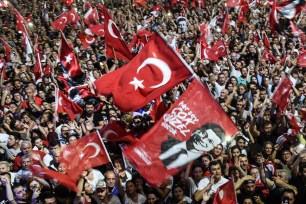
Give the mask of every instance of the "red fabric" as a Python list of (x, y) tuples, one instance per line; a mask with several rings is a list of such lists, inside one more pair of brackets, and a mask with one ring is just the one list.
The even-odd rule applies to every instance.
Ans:
[(98, 24), (99, 18), (98, 12), (96, 8), (94, 8), (90, 7), (90, 8), (86, 13), (84, 16), (84, 23), (88, 26)]
[(77, 114), (82, 114), (83, 110), (80, 106), (68, 99), (69, 98), (65, 95), (59, 90), (57, 91), (56, 102), (56, 111), (57, 113), (61, 113), (66, 112), (72, 122), (75, 119)]
[[(163, 183), (168, 178), (179, 173), (184, 166), (196, 157), (200, 157), (204, 151), (212, 149), (216, 143), (221, 143), (225, 136), (232, 136), (238, 131), (236, 127), (217, 102), (212, 97), (210, 92), (199, 82), (195, 78), (187, 89), (163, 116), (147, 133), (143, 135), (138, 143), (130, 147), (124, 151), (124, 154), (129, 161), (133, 164), (144, 178), (147, 181), (152, 185), (157, 186)], [(205, 147), (205, 150), (202, 149), (194, 152), (192, 158), (189, 157), (190, 153), (176, 148), (174, 144), (181, 144), (185, 142), (196, 141), (200, 141), (195, 136), (194, 132), (199, 129), (200, 128), (201, 133), (204, 129), (206, 133), (206, 141), (202, 141), (202, 147)], [(174, 154), (167, 158), (172, 159), (175, 157), (180, 164), (175, 168), (167, 168), (165, 162), (159, 158), (166, 151), (170, 149), (171, 152), (173, 145), (180, 155)], [(220, 135), (224, 132), (220, 139), (211, 132), (215, 132)], [(179, 157), (184, 155), (185, 159)]]
[[(34, 96), (34, 101), (37, 106), (41, 106), (42, 104), (42, 99), (40, 97)], [(24, 100), (22, 104), (22, 108), (24, 109), (29, 108), (28, 104), (28, 100)]]
[(281, 2), (277, 3), (276, 8), (277, 11), (286, 18), (290, 19), (294, 19), (305, 7), (305, 3), (301, 0), (300, 1), (296, 1), (288, 0), (290, 1)]
[(263, 39), (265, 47), (269, 48), (270, 49), (271, 49), (271, 45), (269, 40), (265, 32), (263, 35)]
[(63, 0), (63, 3), (67, 6), (71, 6), (74, 2), (74, 0)]
[(55, 171), (45, 168), (43, 168), (37, 165), (32, 165), (31, 168), (32, 171), (35, 176), (45, 179), (56, 179), (59, 183), (76, 192), (77, 192), (76, 182), (72, 180), (69, 176), (60, 172)]
[(100, 134), (102, 138), (110, 142), (126, 142), (132, 145), (138, 142), (138, 138), (133, 137), (133, 136), (126, 132), (118, 122), (111, 120), (100, 132)]
[(217, 191), (214, 197), (213, 204), (236, 204), (236, 198), (234, 186), (234, 182), (233, 179), (230, 179), (228, 182), (220, 186)]
[(84, 33), (80, 33), (78, 36), (81, 41), (82, 45), (83, 48), (85, 49), (89, 46), (93, 44), (96, 40), (94, 36), (87, 35)]
[(302, 115), (303, 121), (306, 121), (306, 110), (301, 110), (303, 109), (300, 110)]
[(24, 17), (20, 14), (16, 8), (13, 9), (13, 10), (16, 17), (16, 25), (17, 31), (23, 31), (23, 25), (25, 22), (25, 21)]
[(276, 0), (273, 0), (273, 3), (271, 12), (269, 16), (269, 21), (272, 31), (276, 32), (279, 29), (277, 28), (279, 21), (277, 16), (276, 5)]
[(284, 66), (287, 60), (288, 55), (286, 53), (281, 61), (281, 65)]
[(274, 92), (272, 99), (273, 102), (278, 105), (278, 107), (283, 111), (287, 104), (288, 103), (287, 100), (289, 97), (290, 91), (292, 87), (292, 83), (288, 77), (284, 77), (282, 80), (279, 85)]
[(71, 23), (75, 23), (79, 21), (80, 19), (80, 18), (78, 14), (75, 9), (76, 8), (70, 8), (72, 9), (68, 12), (69, 22)]
[(240, 6), (242, 4), (242, 0), (226, 0), (226, 6), (229, 8), (235, 8), (236, 6)]
[(102, 76), (94, 82), (97, 94), (108, 95), (112, 93), (115, 103), (121, 110), (126, 112), (139, 109), (157, 97), (169, 90), (177, 84), (191, 76), (191, 74), (184, 63), (178, 56), (157, 33), (152, 35), (150, 40), (142, 50), (130, 62), (121, 68), (115, 71)]
[(271, 52), (270, 52), (266, 49), (265, 49), (263, 54), (262, 59), (268, 62), (274, 63), (278, 61), (277, 60)]
[(303, 53), (298, 55), (297, 60), (298, 58), (298, 65), (302, 67), (306, 67), (306, 52)]
[(88, 97), (94, 97), (96, 96), (92, 93), (91, 92), (90, 88), (89, 88), (88, 84), (84, 84), (86, 85), (74, 86), (69, 88), (68, 91), (68, 95), (69, 95), (71, 91), (76, 89), (78, 93), (81, 97), (82, 99), (86, 99)]
[(149, 115), (154, 122), (157, 122), (167, 110), (165, 105), (163, 101), (162, 102), (161, 97), (159, 97), (155, 99), (155, 102), (151, 109), (150, 113)]
[(218, 54), (218, 50), (214, 48), (209, 48), (207, 44), (205, 42), (201, 42), (201, 59), (205, 59), (209, 60), (216, 61), (219, 59)]
[(70, 78), (76, 78), (84, 74), (80, 67), (77, 60), (76, 56), (72, 50), (69, 46), (63, 33), (61, 33), (61, 45), (60, 60), (62, 64), (68, 73)]
[(6, 60), (9, 61), (10, 61), (11, 49), (12, 49), (10, 45), (0, 37), (0, 41), (4, 48), (5, 48)]
[(0, 8), (4, 8), (7, 7), (7, 3), (5, 3), (1, 0), (0, 1)]
[(218, 41), (213, 45), (211, 49), (213, 50), (217, 50), (216, 54), (218, 58), (222, 57), (227, 56), (227, 53), (226, 48), (223, 41), (221, 40)]
[(122, 38), (122, 37), (117, 27), (113, 21), (112, 20), (108, 12), (106, 7), (103, 7), (104, 19), (105, 42), (106, 46), (106, 56), (109, 58), (115, 58), (123, 60), (130, 60), (134, 57), (133, 56), (125, 42)]
[[(20, 153), (18, 153), (14, 161), (13, 171), (16, 172), (21, 169), (22, 165), (21, 163), (21, 159), (23, 155), (21, 151)], [(33, 155), (34, 154), (37, 154), (41, 157), (39, 158), (43, 158), (45, 155), (45, 153), (38, 150), (32, 150)], [(38, 160), (34, 160), (33, 158), (33, 164), (35, 165), (39, 165), (39, 161)]]
[(103, 37), (105, 36), (104, 25), (104, 23), (99, 23), (101, 24), (91, 25), (89, 28), (85, 29), (85, 33), (89, 35), (97, 35)]
[(63, 149), (60, 156), (60, 162), (67, 164), (67, 175), (74, 181), (76, 181), (82, 172), (84, 170), (105, 164), (109, 162), (108, 156), (106, 151), (103, 146), (97, 132), (93, 132), (79, 139), (74, 143), (70, 144)]
[(68, 22), (69, 16), (67, 12), (63, 12), (56, 20), (51, 23), (51, 26), (55, 29), (61, 31), (63, 31), (65, 27), (69, 22), (69, 20)]
[(227, 12), (225, 17), (222, 29), (222, 34), (224, 35), (228, 32), (229, 22), (228, 16), (228, 12)]
[(146, 1), (144, 0), (134, 0), (133, 3), (135, 6), (140, 6), (145, 7), (146, 5)]
[(42, 68), (41, 62), (42, 56), (39, 49), (38, 44), (38, 38), (36, 38), (35, 41), (34, 49), (35, 55), (36, 56), (35, 59), (36, 59), (35, 61), (35, 65), (33, 70), (35, 78), (35, 80), (39, 80), (37, 79), (41, 78)]
[(132, 40), (128, 46), (130, 49), (134, 47), (137, 42), (139, 42), (139, 43), (142, 47), (147, 43), (149, 39), (152, 35), (153, 33), (150, 32), (144, 29), (140, 29), (140, 31), (139, 29), (135, 35), (134, 35)]
[(205, 4), (204, 0), (193, 0), (193, 2), (191, 4), (192, 7), (195, 7), (204, 8)]

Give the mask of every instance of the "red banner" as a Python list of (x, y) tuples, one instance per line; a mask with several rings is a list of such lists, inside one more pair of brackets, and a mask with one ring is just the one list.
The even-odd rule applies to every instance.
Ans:
[(142, 176), (152, 185), (157, 186), (161, 184), (168, 178), (180, 172), (183, 167), (190, 162), (199, 157), (205, 152), (209, 151), (222, 142), (226, 136), (233, 136), (237, 131), (236, 127), (220, 106), (212, 97), (209, 91), (195, 79), (183, 94), (163, 116), (149, 132), (142, 136), (139, 142), (127, 149), (124, 153), (126, 157), (137, 169)]

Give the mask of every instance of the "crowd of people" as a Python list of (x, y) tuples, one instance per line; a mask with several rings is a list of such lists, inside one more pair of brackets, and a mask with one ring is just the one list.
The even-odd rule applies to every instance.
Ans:
[[(27, 26), (31, 40), (38, 38), (39, 48), (43, 55), (41, 61), (44, 71), (37, 81), (33, 73), (35, 56), (28, 58), (22, 44), (22, 35), (17, 31), (15, 14), (10, 7), (2, 7), (0, 11), (0, 37), (12, 46), (10, 61), (6, 60), (6, 53), (3, 46), (0, 53), (1, 71), (0, 138), (0, 203), (43, 203), (47, 204), (64, 203), (108, 203), (112, 204), (173, 203), (211, 203), (218, 188), (230, 179), (234, 179), (237, 203), (242, 204), (284, 203), (299, 204), (305, 202), (306, 190), (306, 136), (305, 117), (306, 69), (298, 65), (297, 56), (306, 50), (303, 36), (298, 36), (293, 33), (290, 26), (290, 20), (278, 13), (280, 23), (278, 32), (273, 32), (268, 20), (271, 9), (271, 1), (248, 1), (249, 10), (244, 21), (238, 20), (239, 8), (227, 8), (225, 0), (217, 1), (213, 0), (199, 1), (188, 1), (189, 7), (185, 9), (185, 1), (157, 0), (146, 0), (146, 7), (134, 5), (132, 0), (123, 0), (97, 1), (105, 4), (126, 43), (130, 43), (137, 30), (142, 29), (152, 32), (157, 29), (165, 36), (169, 44), (176, 49), (202, 82), (207, 84), (212, 95), (240, 131), (232, 140), (225, 141), (191, 162), (181, 173), (165, 181), (160, 187), (152, 187), (124, 158), (118, 143), (110, 142), (105, 143), (113, 165), (109, 164), (85, 170), (78, 179), (76, 192), (60, 184), (54, 179), (44, 179), (34, 175), (30, 166), (36, 164), (65, 174), (66, 169), (59, 161), (60, 153), (63, 148), (95, 130), (100, 130), (111, 120), (121, 121), (122, 126), (135, 137), (140, 138), (156, 123), (149, 115), (153, 102), (136, 112), (125, 113), (116, 107), (111, 96), (89, 95), (76, 101), (83, 109), (83, 113), (72, 120), (64, 113), (55, 113), (56, 88), (62, 89), (65, 94), (63, 79), (65, 74), (59, 58), (61, 34), (50, 25), (62, 12), (71, 9), (61, 1), (49, 0), (41, 1), (13, 0), (9, 2), (25, 17), (31, 15), (32, 21)], [(72, 6), (76, 8), (81, 17), (79, 24), (66, 26), (63, 32), (76, 53), (81, 69), (86, 75), (83, 84), (87, 84), (94, 94), (93, 82), (100, 77), (120, 68), (126, 61), (106, 57), (104, 37), (98, 37), (95, 43), (84, 49), (78, 36), (86, 27), (81, 18), (87, 12), (85, 4), (89, 3), (94, 6), (95, 1), (76, 1)], [(201, 36), (200, 26), (215, 19), (210, 26), (211, 35), (207, 42), (211, 46), (220, 39), (224, 41), (228, 55), (216, 61), (201, 59), (198, 40)], [(293, 83), (286, 108), (281, 110), (271, 101), (273, 94), (281, 80), (287, 76)], [(191, 80), (187, 80), (161, 96), (167, 110), (186, 89)], [(292, 21), (304, 32), (306, 31), (306, 11), (304, 8)], [(264, 60), (262, 54), (266, 48), (274, 55), (276, 62)], [(226, 12), (228, 12), (229, 28), (225, 34), (221, 33)], [(267, 34), (271, 47), (267, 48), (262, 38), (254, 36)], [(136, 44), (130, 50), (136, 55), (141, 49), (141, 45)], [(152, 15), (152, 8), (160, 6), (158, 13), (148, 20)], [(46, 9), (49, 16), (48, 22), (44, 17)], [(297, 122), (298, 127), (293, 125), (292, 118)], [(67, 80), (70, 86), (76, 85)]]

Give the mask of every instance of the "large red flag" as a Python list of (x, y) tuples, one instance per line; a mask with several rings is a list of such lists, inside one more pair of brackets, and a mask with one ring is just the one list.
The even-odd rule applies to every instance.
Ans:
[(136, 138), (128, 133), (126, 131), (120, 124), (116, 121), (111, 120), (100, 132), (101, 137), (105, 140), (109, 141), (110, 142), (126, 142), (130, 144), (135, 144), (137, 141), (138, 143), (138, 138)]
[(67, 164), (67, 173), (72, 180), (77, 180), (82, 171), (91, 168), (105, 164), (110, 162), (108, 154), (100, 137), (98, 132), (94, 132), (85, 136), (78, 140), (74, 143), (72, 143), (65, 147), (61, 153), (60, 162)]
[(226, 6), (229, 8), (234, 8), (241, 5), (243, 2), (242, 0), (226, 0)]
[(66, 174), (48, 169), (47, 168), (43, 168), (38, 165), (32, 165), (31, 168), (33, 174), (38, 177), (46, 179), (56, 179), (59, 183), (76, 192), (77, 192), (76, 181), (74, 181)]
[(210, 47), (208, 47), (208, 46), (205, 42), (201, 42), (200, 45), (200, 53), (201, 59), (205, 59), (209, 60), (216, 61), (219, 59), (218, 54), (218, 50), (214, 48)]
[(271, 11), (269, 16), (269, 20), (271, 28), (273, 32), (278, 31), (278, 26), (279, 22), (277, 14), (276, 5), (276, 0), (273, 0), (272, 10)]
[(235, 192), (234, 183), (233, 179), (230, 179), (228, 182), (220, 186), (217, 191), (214, 197), (213, 204), (235, 204), (237, 203), (236, 198)]
[(278, 105), (278, 107), (282, 110), (286, 107), (288, 103), (287, 100), (289, 96), (291, 88), (292, 88), (292, 84), (291, 80), (287, 77), (284, 77), (280, 83), (279, 85), (274, 92), (272, 99), (273, 102)]
[(65, 27), (69, 22), (68, 20), (70, 19), (69, 14), (67, 12), (63, 12), (58, 18), (51, 23), (51, 26), (55, 29), (61, 31), (63, 31)]
[(218, 58), (226, 56), (227, 54), (226, 48), (223, 41), (221, 40), (218, 41), (213, 45), (211, 49), (213, 50), (217, 50), (216, 54)]
[(266, 49), (265, 49), (262, 56), (262, 59), (268, 62), (274, 63), (278, 61), (277, 60), (275, 57), (272, 52), (270, 52)]
[(175, 175), (181, 171), (184, 166), (199, 157), (205, 152), (209, 151), (222, 142), (227, 137), (233, 136), (238, 130), (231, 120), (216, 101), (212, 97), (210, 92), (198, 81), (194, 79), (187, 89), (155, 125), (147, 133), (143, 135), (138, 143), (128, 148), (124, 153), (127, 159), (136, 167), (139, 172), (151, 185), (158, 186), (171, 176)]
[(96, 93), (104, 95), (114, 94), (113, 95), (115, 103), (121, 110), (126, 112), (139, 109), (147, 104), (157, 97), (169, 90), (177, 84), (191, 76), (191, 74), (186, 65), (175, 51), (171, 49), (164, 40), (158, 33), (154, 33), (147, 44), (144, 47), (128, 64), (117, 70), (101, 77), (94, 82), (96, 89)]
[(90, 28), (86, 28), (84, 32), (88, 35), (97, 35), (103, 37), (105, 36), (104, 25), (103, 23), (99, 24), (90, 26)]
[(228, 32), (229, 22), (230, 24), (228, 16), (228, 12), (227, 12), (224, 20), (222, 30), (222, 34), (224, 35)]
[(78, 33), (78, 37), (81, 41), (83, 49), (84, 48), (85, 49), (89, 46), (93, 44), (96, 40), (94, 36), (91, 36), (84, 33), (80, 33), (79, 35)]
[(10, 45), (0, 37), (0, 42), (3, 46), (5, 49), (6, 59), (9, 63), (10, 60), (11, 50), (12, 49)]
[(84, 23), (88, 26), (89, 26), (93, 25), (98, 24), (99, 17), (97, 9), (95, 8), (90, 7), (90, 9), (85, 13), (84, 18)]
[(111, 18), (105, 6), (103, 6), (104, 20), (105, 41), (106, 47), (106, 56), (109, 58), (115, 58), (125, 60), (130, 60), (134, 57), (133, 56), (124, 40), (123, 40), (118, 28), (117, 27)]
[(68, 13), (68, 19), (70, 23), (77, 23), (80, 19), (80, 18), (76, 10), (74, 9), (76, 8), (71, 8), (71, 9)]
[(23, 24), (26, 22), (24, 18), (18, 11), (16, 8), (13, 8), (13, 11), (16, 17), (16, 25), (17, 31), (23, 31)]
[(133, 3), (135, 6), (140, 6), (145, 7), (146, 5), (146, 0), (134, 0)]
[(65, 37), (63, 33), (61, 33), (61, 45), (60, 60), (62, 64), (68, 73), (70, 78), (75, 79), (73, 78), (77, 78), (83, 75), (83, 72), (80, 67), (77, 60), (76, 56), (68, 44)]
[(298, 55), (297, 59), (298, 61), (298, 65), (302, 67), (306, 67), (306, 52), (303, 53)]
[(263, 38), (264, 44), (267, 48), (271, 49), (271, 45), (269, 40), (265, 32), (263, 35)]
[(61, 113), (66, 112), (70, 119), (70, 120), (74, 120), (78, 114), (82, 114), (83, 110), (80, 106), (73, 102), (65, 95), (59, 90), (57, 90), (56, 101), (56, 111), (57, 113)]

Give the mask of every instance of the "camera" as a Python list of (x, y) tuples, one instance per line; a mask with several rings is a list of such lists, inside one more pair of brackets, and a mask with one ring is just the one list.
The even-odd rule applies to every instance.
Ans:
[(284, 196), (282, 199), (282, 204), (289, 204), (289, 197), (288, 196)]

